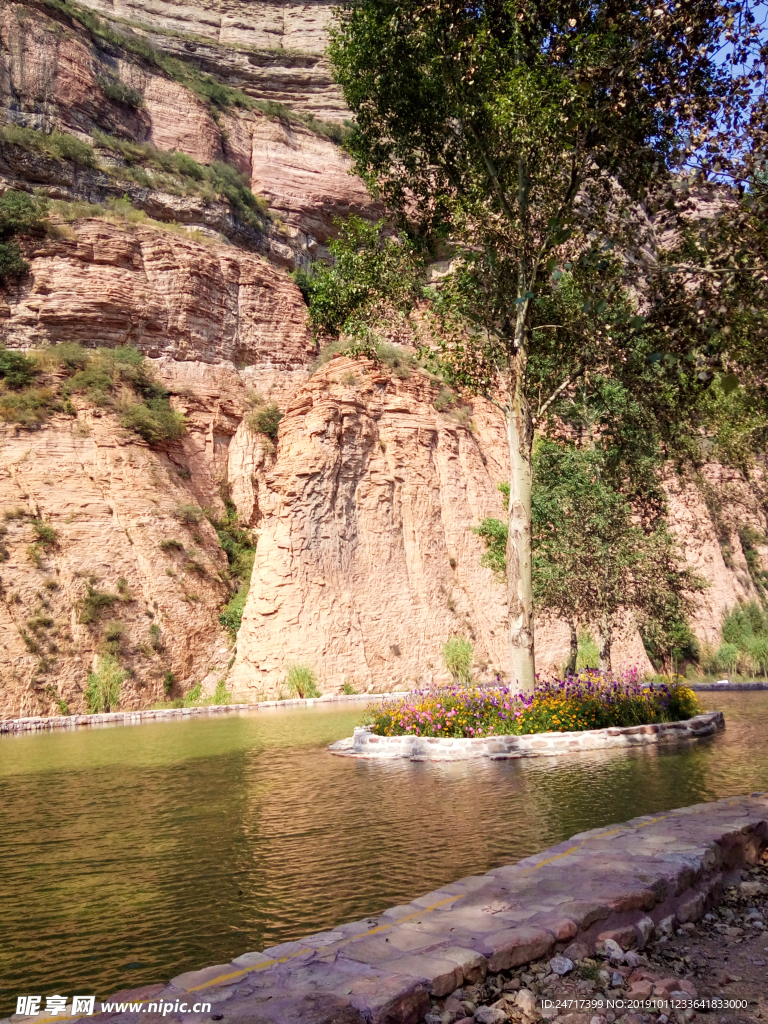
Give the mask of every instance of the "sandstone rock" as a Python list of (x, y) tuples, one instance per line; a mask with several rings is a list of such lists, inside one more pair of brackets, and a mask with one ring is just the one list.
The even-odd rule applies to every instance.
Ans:
[(515, 1004), (526, 1016), (532, 1016), (535, 1010), (537, 1001), (534, 993), (528, 989), (523, 989), (517, 993), (515, 1000)]
[(564, 956), (556, 956), (550, 960), (549, 965), (553, 974), (561, 976), (565, 975), (574, 969), (574, 964), (572, 960)]
[(259, 257), (227, 246), (205, 245), (161, 230), (141, 227), (129, 232), (103, 220), (89, 220), (78, 223), (75, 237), (44, 241), (32, 256), (30, 272), (8, 298), (9, 314), (2, 329), (9, 347), (27, 347), (75, 341), (87, 346), (131, 344), (153, 357), (166, 354), (178, 359), (270, 365), (273, 369), (292, 370), (307, 364), (311, 347), (305, 307), (300, 294), (287, 275)]

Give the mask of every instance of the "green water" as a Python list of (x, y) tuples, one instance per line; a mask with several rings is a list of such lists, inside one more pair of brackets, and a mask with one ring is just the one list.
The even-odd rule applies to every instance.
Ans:
[(357, 761), (330, 756), (326, 744), (351, 732), (360, 710), (278, 709), (243, 716), (0, 738), (0, 1017), (14, 1010), (16, 994), (86, 993), (105, 998), (117, 989), (166, 980), (184, 970), (227, 961), (238, 955), (370, 914), (413, 898), (450, 880), (519, 859), (580, 831), (641, 814), (768, 787), (768, 692), (706, 695), (706, 705), (726, 711), (728, 730), (716, 738), (682, 746), (502, 762), (443, 764)]

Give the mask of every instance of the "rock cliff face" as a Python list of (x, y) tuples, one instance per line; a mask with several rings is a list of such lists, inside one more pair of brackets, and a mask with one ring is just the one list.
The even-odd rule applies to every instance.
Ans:
[[(380, 216), (340, 148), (311, 119), (230, 103), (217, 107), (135, 41), (259, 100), (278, 100), (300, 114), (340, 121), (347, 115), (323, 55), (333, 3), (226, 0), (85, 0), (108, 23), (110, 36), (39, 0), (0, 0), (0, 123), (39, 132), (0, 140), (0, 188), (42, 189), (50, 198), (106, 204), (121, 196), (167, 228), (120, 209), (76, 208), (72, 224), (53, 217), (48, 237), (24, 241), (30, 272), (0, 288), (0, 341), (18, 350), (76, 341), (87, 347), (133, 345), (147, 356), (189, 425), (183, 440), (151, 449), (112, 414), (76, 399), (76, 416), (56, 414), (38, 431), (0, 422), (0, 716), (82, 708), (87, 676), (100, 652), (114, 651), (129, 673), (122, 704), (140, 708), (201, 682), (209, 694), (224, 675), (238, 694), (249, 699), (280, 693), (290, 662), (312, 663), (326, 692), (350, 680), (356, 688), (389, 688), (444, 678), (439, 649), (450, 634), (474, 640), (479, 678), (506, 671), (504, 591), (479, 564), (482, 547), (471, 526), (502, 512), (495, 484), (508, 476), (503, 429), (494, 408), (475, 401), (459, 418), (435, 411), (435, 385), (419, 371), (399, 376), (381, 366), (338, 357), (311, 374), (315, 352), (302, 299), (286, 270), (323, 253), (337, 215)], [(711, 465), (698, 485), (669, 480), (672, 519), (690, 562), (712, 585), (699, 599), (694, 626), (700, 638), (716, 644), (724, 610), (755, 595), (754, 564), (768, 565), (761, 479), (750, 484)], [(51, 132), (94, 145), (96, 129), (122, 140), (185, 154), (202, 164), (229, 162), (271, 207), (261, 227), (225, 198), (168, 174), (162, 178), (109, 148), (63, 149)], [(227, 496), (259, 538), (251, 586), (236, 646), (218, 620), (232, 592), (224, 553), (204, 509), (221, 516)], [(538, 668), (559, 669), (566, 657), (569, 636), (563, 624), (537, 622)], [(258, 401), (275, 402), (284, 413), (276, 443), (254, 430), (249, 412)], [(649, 664), (636, 630), (628, 626), (614, 649), (617, 664)], [(55, 541), (41, 546), (35, 539), (41, 523), (54, 530)], [(754, 527), (747, 560), (745, 523)], [(129, 104), (114, 83), (134, 92)]]
[[(336, 357), (317, 372), (299, 392), (281, 424), (277, 463), (265, 479), (268, 490), (260, 505), (260, 538), (232, 676), (237, 691), (247, 697), (278, 693), (289, 663), (309, 662), (322, 674), (324, 689), (339, 690), (346, 679), (357, 688), (387, 689), (447, 679), (441, 657), (442, 644), (451, 635), (469, 636), (475, 645), (478, 675), (489, 679), (507, 669), (504, 589), (479, 562), (485, 545), (471, 530), (482, 518), (502, 515), (497, 483), (508, 478), (503, 422), (492, 406), (477, 400), (471, 408), (471, 426), (435, 410), (433, 403), (439, 389), (419, 373), (404, 380), (369, 362)], [(541, 621), (537, 628), (539, 667), (544, 671), (560, 669), (568, 643), (566, 630)], [(617, 644), (616, 663), (648, 663), (637, 633), (632, 631)]]

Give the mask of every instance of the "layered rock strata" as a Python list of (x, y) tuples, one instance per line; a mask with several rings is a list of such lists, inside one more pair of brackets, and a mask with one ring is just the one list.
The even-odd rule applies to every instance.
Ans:
[[(431, 1010), (432, 1001), (494, 974), (503, 986), (507, 971), (555, 953), (580, 958), (596, 949), (624, 951), (644, 947), (652, 938), (697, 921), (720, 899), (725, 886), (742, 877), (744, 868), (757, 864), (768, 843), (768, 795), (754, 794), (689, 807), (585, 832), (517, 863), (465, 878), (372, 917), (258, 952), (245, 953), (232, 962), (178, 975), (171, 982), (120, 994), (120, 1000), (167, 1004), (169, 1022), (202, 1021), (211, 1011), (182, 1014), (175, 1010), (176, 1002), (204, 999), (229, 1019), (259, 1020), (259, 1024), (282, 1024), (286, 1021), (312, 1021), (350, 1024), (419, 1024)], [(138, 1012), (109, 1013), (109, 1021), (132, 1024), (143, 1016)], [(533, 1017), (536, 999), (529, 990), (528, 1016)], [(82, 1019), (107, 1021), (106, 1014)]]
[[(455, 414), (442, 414), (433, 407), (439, 387), (420, 372), (398, 377), (375, 363), (343, 357), (333, 358), (301, 388), (281, 424), (276, 466), (266, 478), (267, 490), (260, 502), (260, 538), (232, 678), (238, 694), (254, 696), (278, 691), (290, 662), (311, 662), (327, 687), (336, 691), (346, 679), (360, 689), (424, 685), (445, 677), (441, 647), (450, 635), (467, 635), (474, 643), (480, 679), (506, 670), (505, 590), (479, 562), (485, 546), (471, 530), (483, 517), (503, 515), (496, 483), (508, 479), (503, 421), (493, 407), (479, 399)], [(545, 669), (561, 663), (567, 635), (540, 622), (540, 666)], [(616, 658), (634, 663), (646, 658), (638, 634), (630, 632), (617, 647)]]

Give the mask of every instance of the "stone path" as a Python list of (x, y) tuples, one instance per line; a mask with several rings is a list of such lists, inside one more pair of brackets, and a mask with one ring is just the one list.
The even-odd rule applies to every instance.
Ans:
[[(507, 971), (558, 953), (585, 955), (596, 949), (641, 949), (654, 937), (699, 920), (745, 866), (757, 863), (768, 843), (768, 792), (697, 805), (587, 832), (520, 862), (448, 884), (407, 904), (321, 934), (238, 957), (231, 963), (182, 974), (169, 982), (115, 995), (112, 1001), (141, 1002), (141, 1007), (80, 1018), (48, 1015), (9, 1018), (39, 1023), (78, 1019), (120, 1024), (220, 1020), (253, 1024), (418, 1024), (445, 1024), (433, 1011), (435, 1001), (473, 983), (504, 985)], [(181, 1013), (180, 1008), (203, 999), (211, 1005), (204, 1013)], [(499, 1024), (508, 1017), (483, 1015), (479, 1008), (474, 1018), (477, 1024)]]

